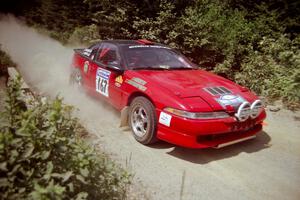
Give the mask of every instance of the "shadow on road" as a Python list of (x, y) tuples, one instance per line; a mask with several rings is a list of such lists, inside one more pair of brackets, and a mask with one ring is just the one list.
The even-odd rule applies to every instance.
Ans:
[(270, 147), (269, 141), (271, 141), (271, 137), (264, 131), (260, 132), (256, 138), (251, 140), (246, 141), (232, 145), (219, 149), (211, 149), (213, 148), (205, 149), (190, 149), (173, 145), (165, 142), (159, 142), (156, 144), (149, 146), (152, 148), (162, 149), (166, 149), (171, 148), (171, 151), (166, 153), (170, 155), (183, 160), (198, 164), (206, 164), (213, 161), (220, 160), (228, 158), (239, 155), (241, 153), (253, 153)]

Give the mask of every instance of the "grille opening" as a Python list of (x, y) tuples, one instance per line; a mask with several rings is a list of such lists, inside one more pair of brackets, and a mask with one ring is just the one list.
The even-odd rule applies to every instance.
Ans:
[(213, 88), (220, 94), (224, 94), (225, 92), (219, 88)]
[(197, 136), (197, 143), (201, 143), (208, 142), (212, 141), (225, 139), (229, 137), (234, 137), (239, 135), (242, 136), (245, 132), (256, 129), (261, 129), (262, 125), (260, 124), (258, 124), (247, 130), (243, 130), (237, 131), (237, 130), (232, 132), (219, 134), (202, 135)]
[(216, 95), (219, 93), (217, 92), (211, 88), (207, 88), (207, 89), (211, 94)]
[(226, 94), (231, 94), (231, 91), (226, 88), (222, 86), (218, 88), (222, 89), (221, 90), (225, 91)]
[(205, 90), (214, 96), (219, 95), (232, 94), (232, 92), (226, 88), (222, 86), (218, 87), (214, 87), (204, 88)]

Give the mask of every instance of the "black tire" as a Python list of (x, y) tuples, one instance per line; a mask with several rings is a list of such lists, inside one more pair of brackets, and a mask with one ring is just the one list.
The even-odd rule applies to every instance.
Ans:
[[(156, 133), (157, 129), (157, 118), (154, 105), (146, 98), (144, 97), (140, 96), (133, 99), (133, 100), (130, 105), (129, 114), (129, 125), (131, 128), (134, 138), (139, 142), (146, 145), (151, 144), (157, 141)], [(143, 134), (145, 135), (138, 134), (144, 132), (141, 130), (140, 132), (138, 129), (134, 124), (138, 123), (135, 116), (136, 116), (137, 112), (141, 107), (142, 109), (142, 115), (146, 115), (147, 116), (148, 124), (145, 129), (145, 121), (142, 126), (144, 129), (142, 130), (147, 130)]]

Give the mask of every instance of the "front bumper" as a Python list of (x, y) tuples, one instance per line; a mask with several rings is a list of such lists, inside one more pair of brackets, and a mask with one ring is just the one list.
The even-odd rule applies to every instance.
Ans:
[[(249, 119), (245, 122), (241, 122), (237, 121), (235, 117), (231, 117), (224, 119), (197, 120), (182, 118), (173, 115), (171, 120), (170, 127), (163, 125), (158, 123), (157, 137), (162, 140), (181, 146), (192, 148), (207, 148), (211, 147), (218, 148), (246, 140), (254, 138), (256, 134), (262, 130), (262, 123), (266, 116), (265, 110), (257, 118), (253, 119)], [(158, 111), (158, 117), (160, 112)]]

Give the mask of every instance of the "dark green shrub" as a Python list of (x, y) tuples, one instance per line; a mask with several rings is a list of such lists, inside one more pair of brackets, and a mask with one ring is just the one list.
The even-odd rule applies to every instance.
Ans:
[(258, 93), (266, 96), (272, 99), (282, 99), (287, 104), (293, 107), (293, 104), (300, 104), (300, 37), (296, 38), (292, 41), (283, 34), (279, 39), (275, 39), (264, 37), (259, 43), (257, 51), (252, 51), (242, 63), (241, 71), (237, 72), (235, 75), (235, 80), (241, 84), (249, 87)]
[(68, 43), (73, 44), (77, 44), (82, 45), (84, 44), (88, 46), (100, 40), (98, 27), (94, 24), (92, 25), (80, 27), (75, 28), (74, 32), (71, 34), (68, 40)]
[[(9, 11), (24, 17), (29, 25), (45, 29), (47, 34), (63, 43), (74, 42), (92, 43), (97, 40), (108, 39), (133, 39), (144, 38), (167, 44), (180, 50), (201, 67), (219, 74), (249, 87), (261, 95), (266, 95), (271, 99), (283, 99), (285, 104), (299, 104), (299, 66), (297, 49), (299, 50), (298, 40), (300, 31), (300, 1), (293, 0), (289, 1), (281, 0), (264, 0), (256, 1), (228, 0), (224, 1), (218, 0), (157, 0), (152, 1), (122, 0), (117, 1), (101, 0), (80, 0), (75, 2), (66, 0), (47, 0), (38, 2), (34, 0), (22, 1), (6, 1), (11, 7), (0, 6), (5, 11)], [(281, 53), (277, 53), (273, 47), (278, 45)]]
[(62, 104), (62, 100), (58, 98), (51, 102), (49, 101), (43, 103), (40, 99), (32, 108), (26, 109), (23, 102), (20, 97), (20, 79), (9, 83), (7, 94), (7, 103), (5, 113), (1, 114), (0, 145), (0, 189), (1, 199), (112, 199), (124, 199), (126, 195), (126, 189), (129, 182), (129, 175), (123, 170), (117, 166), (106, 156), (96, 152), (79, 137), (80, 127), (76, 119), (71, 116), (72, 107)]
[[(147, 18), (143, 19), (142, 17), (137, 16), (134, 22), (133, 23), (133, 28), (135, 29), (138, 38), (146, 38), (155, 41), (167, 44), (171, 44), (172, 46), (172, 37), (169, 36), (172, 35), (172, 31), (175, 27), (175, 24), (177, 20), (177, 18), (174, 14), (175, 6), (172, 4), (166, 1), (162, 1), (159, 6), (159, 12), (158, 12), (156, 17), (152, 18)], [(175, 44), (174, 42), (173, 47)]]

